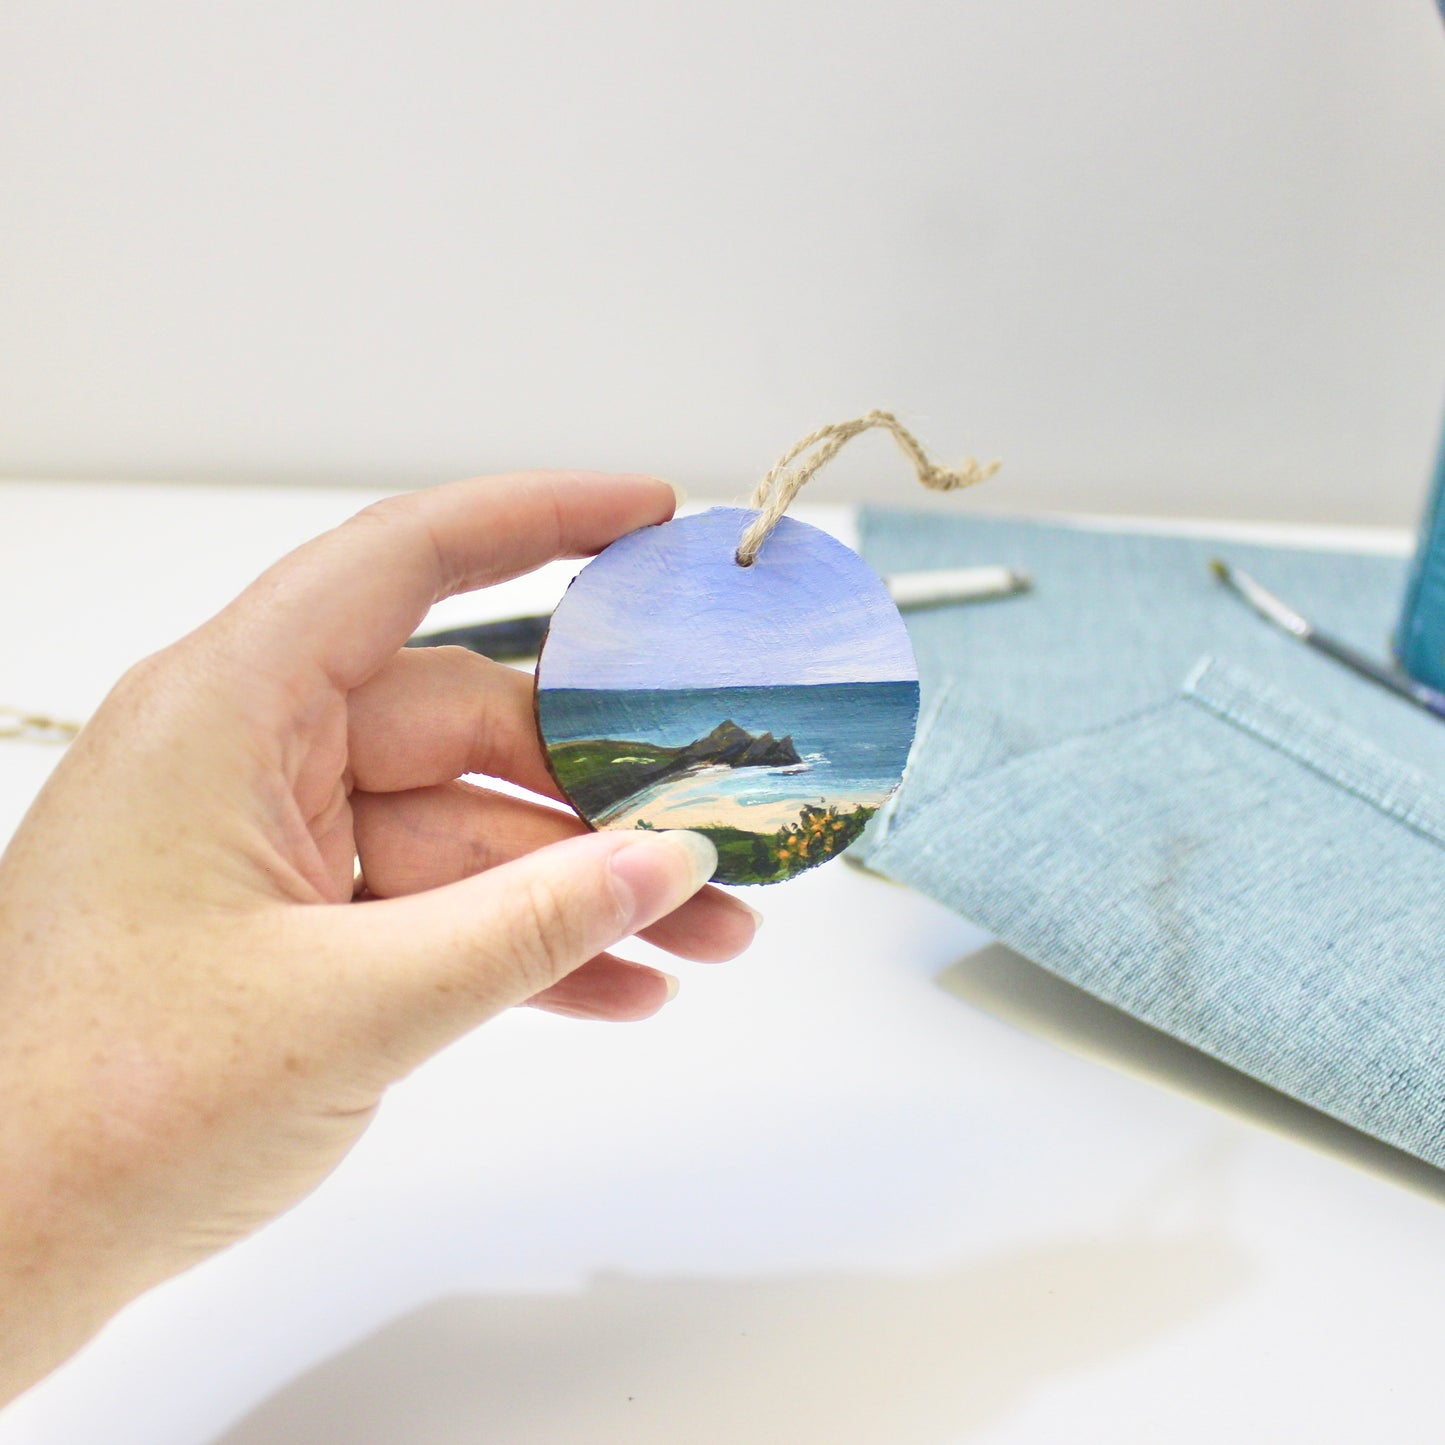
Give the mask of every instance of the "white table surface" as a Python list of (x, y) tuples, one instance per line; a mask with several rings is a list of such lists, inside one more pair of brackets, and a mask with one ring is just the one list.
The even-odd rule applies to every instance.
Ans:
[[(784, 887), (749, 892), (767, 918), (755, 948), (727, 966), (682, 965), (682, 994), (652, 1023), (603, 1027), (517, 1011), (460, 1042), (393, 1091), (364, 1141), (316, 1194), (259, 1235), (132, 1305), (74, 1360), (0, 1416), (0, 1445), (440, 1445), (444, 1442), (893, 1445), (1440, 1440), (1440, 1342), (1445, 1333), (1445, 1176), (1333, 1124), (1082, 996), (932, 903), (835, 863)], [(208, 615), (276, 554), (368, 500), (354, 492), (0, 483), (0, 701), (83, 715), (127, 663)], [(57, 753), (0, 743), (0, 830), (7, 837)], [(437, 623), (545, 607), (565, 582), (565, 567), (438, 611)], [(1349, 533), (1327, 538), (1400, 550), (1403, 537)], [(802, 512), (848, 536), (846, 511), (813, 507)]]

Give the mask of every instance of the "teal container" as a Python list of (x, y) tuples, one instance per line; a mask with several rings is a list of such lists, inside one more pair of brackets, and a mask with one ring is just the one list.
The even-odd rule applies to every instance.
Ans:
[[(1395, 638), (1395, 652), (1400, 665), (1417, 680), (1445, 691), (1445, 440), (1442, 440), (1427, 508), (1421, 526), (1418, 545)], [(1439, 7), (1445, 19), (1445, 0), (1439, 0)]]
[(1408, 583), (1403, 610), (1396, 633), (1395, 648), (1400, 665), (1416, 679), (1438, 689), (1445, 690), (1445, 442), (1442, 442), (1426, 512), (1421, 525), (1418, 547)]

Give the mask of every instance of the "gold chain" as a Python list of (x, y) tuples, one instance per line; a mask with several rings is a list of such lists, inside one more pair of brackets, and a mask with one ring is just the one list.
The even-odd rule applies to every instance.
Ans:
[(59, 745), (66, 745), (79, 733), (82, 724), (0, 704), (0, 740)]

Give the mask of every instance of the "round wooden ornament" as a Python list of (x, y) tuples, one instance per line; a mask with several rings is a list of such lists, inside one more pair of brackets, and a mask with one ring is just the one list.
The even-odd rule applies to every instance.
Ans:
[(881, 580), (854, 551), (813, 526), (782, 516), (751, 566), (738, 564), (739, 539), (758, 513), (736, 508), (718, 508), (629, 533), (605, 549), (579, 573), (554, 613), (536, 671), (536, 713), (548, 763), (566, 798), (593, 828), (692, 829), (708, 834), (718, 848), (717, 882), (758, 885), (781, 881), (842, 852), (900, 783), (918, 719), (917, 670), (906, 629)]

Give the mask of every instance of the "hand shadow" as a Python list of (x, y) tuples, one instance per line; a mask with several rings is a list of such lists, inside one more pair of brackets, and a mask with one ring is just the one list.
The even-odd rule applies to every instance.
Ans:
[(1445, 1171), (1292, 1098), (1099, 999), (997, 942), (957, 961), (937, 977), (943, 990), (1037, 1037), (1191, 1097), (1440, 1202), (1445, 1202)]
[(217, 1441), (215, 1445), (523, 1445), (755, 1445), (906, 1445), (950, 1441), (1017, 1407), (1052, 1378), (1115, 1358), (1218, 1306), (1243, 1289), (1252, 1271), (1238, 1246), (1211, 1232), (1195, 1230), (1069, 1239), (915, 1277), (828, 1274), (726, 1279), (656, 1279), (600, 1274), (576, 1294), (469, 1296), (439, 1299), (395, 1321), (290, 1383)]

